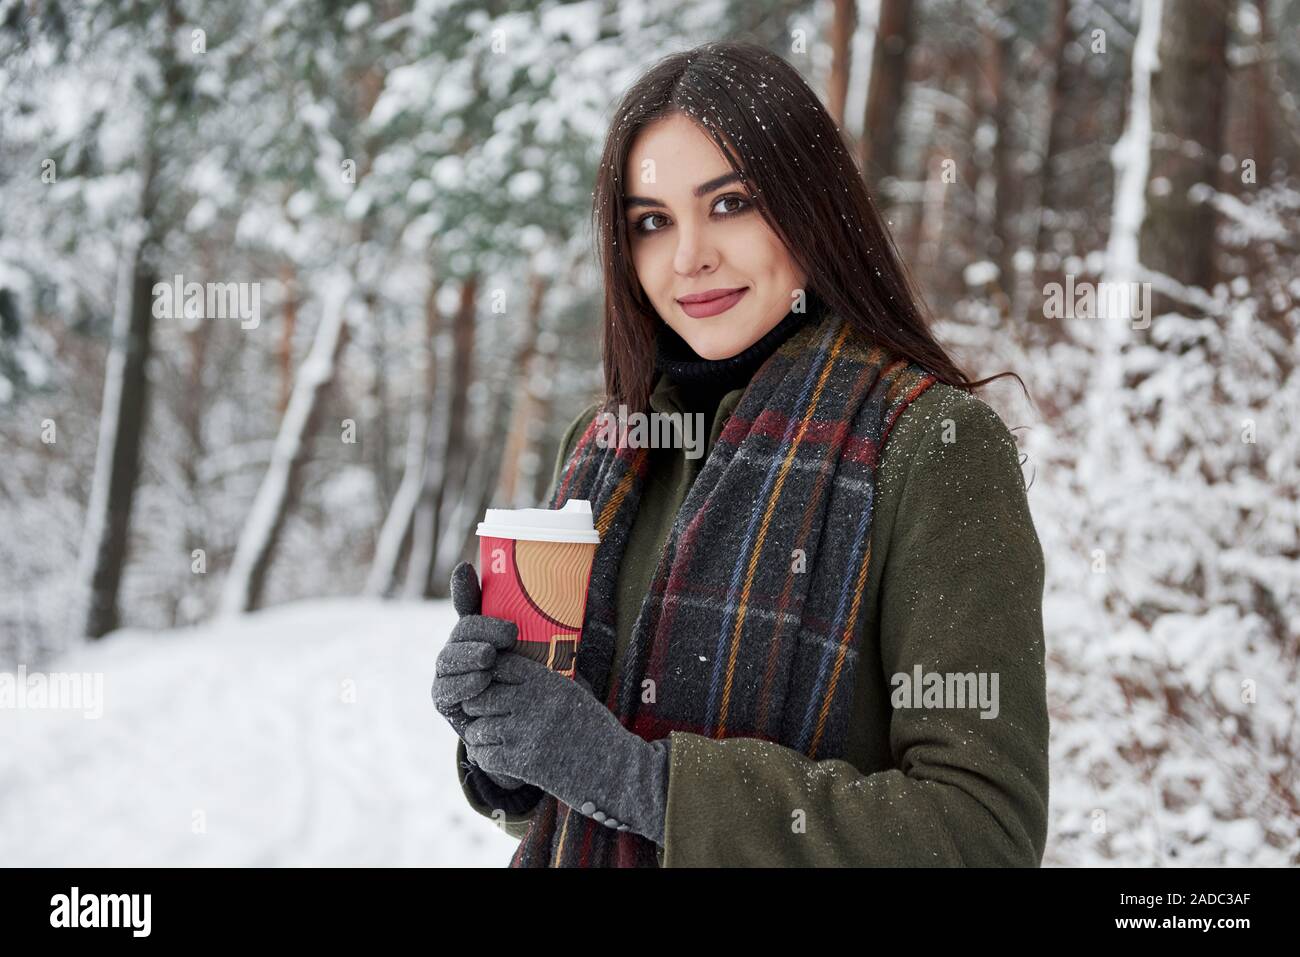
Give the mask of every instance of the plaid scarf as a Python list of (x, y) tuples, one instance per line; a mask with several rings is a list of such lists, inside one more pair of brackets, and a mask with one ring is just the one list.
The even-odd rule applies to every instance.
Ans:
[[(615, 649), (615, 594), (619, 568), (648, 468), (649, 449), (599, 444), (598, 416), (589, 424), (566, 463), (549, 507), (557, 508), (571, 498), (589, 498), (600, 534), (576, 666), (625, 727), (651, 742), (678, 730), (713, 738), (750, 737), (776, 742), (818, 759), (843, 754), (858, 655), (855, 645), (870, 557), (870, 535), (878, 454), (902, 409), (937, 380), (923, 369), (873, 346), (831, 310), (793, 334), (755, 373), (702, 467), (677, 514), (636, 622), (620, 675), (609, 676)], [(639, 835), (607, 828), (545, 793), (511, 862), (512, 867), (658, 867), (655, 843)], [(654, 691), (652, 703), (641, 702), (645, 684)]]

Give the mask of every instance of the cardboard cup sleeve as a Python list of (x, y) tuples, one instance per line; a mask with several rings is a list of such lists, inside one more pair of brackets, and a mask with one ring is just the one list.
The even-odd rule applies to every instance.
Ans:
[(520, 630), (514, 651), (537, 660), (553, 670), (572, 678), (582, 630), (593, 560), (600, 538), (594, 527), (588, 500), (570, 500), (560, 509), (488, 509), (484, 521), (478, 525), (482, 614), (514, 621)]

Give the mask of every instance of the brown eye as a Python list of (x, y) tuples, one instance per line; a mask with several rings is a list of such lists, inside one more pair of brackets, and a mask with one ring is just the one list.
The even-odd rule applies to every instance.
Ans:
[[(742, 211), (749, 207), (750, 203), (747, 197), (740, 194), (733, 193), (724, 195), (717, 200), (714, 205), (715, 211), (722, 216), (728, 216), (733, 215)], [(738, 205), (729, 209), (717, 209), (719, 204), (727, 203), (729, 201), (735, 201)]]
[(651, 220), (657, 218), (666, 218), (660, 213), (650, 213), (640, 218), (634, 225), (634, 229), (638, 232), (647, 233), (658, 231), (665, 227), (659, 226), (650, 229), (646, 224)]

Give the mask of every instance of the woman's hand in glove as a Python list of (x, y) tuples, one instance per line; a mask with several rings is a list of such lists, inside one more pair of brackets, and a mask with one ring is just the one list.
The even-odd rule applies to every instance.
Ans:
[[(480, 693), (489, 686), (498, 654), (514, 646), (518, 631), (516, 623), (503, 619), (481, 615), (481, 592), (477, 574), (471, 562), (462, 562), (453, 569), (450, 585), (453, 606), (460, 617), (436, 660), (435, 675), (431, 691), (435, 706), (462, 739), (471, 719), (463, 711), (461, 702)], [(524, 782), (511, 776), (488, 774), (493, 783), (506, 790), (519, 789)]]
[(569, 806), (611, 828), (633, 831), (663, 845), (669, 763), (669, 739), (648, 742), (624, 727), (612, 712), (586, 687), (519, 653), (503, 652), (497, 655), (492, 683), (480, 693), (462, 701), (463, 713), (472, 719), (463, 734), (469, 758), (486, 771), (514, 776), (541, 788)]

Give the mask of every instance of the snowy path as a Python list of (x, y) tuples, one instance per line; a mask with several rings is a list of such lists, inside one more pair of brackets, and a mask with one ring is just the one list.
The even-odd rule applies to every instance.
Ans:
[(103, 673), (103, 716), (95, 720), (72, 710), (0, 709), (0, 861), (7, 865), (67, 866), (506, 865), (517, 843), (468, 808), (454, 777), (455, 736), (429, 700), (434, 658), (455, 617), (448, 602), (403, 603), (340, 599), (296, 603), (189, 630), (154, 633), (126, 631), (60, 659), (46, 671)]

